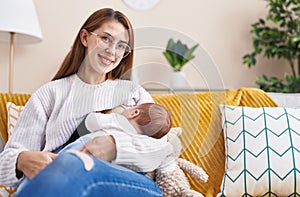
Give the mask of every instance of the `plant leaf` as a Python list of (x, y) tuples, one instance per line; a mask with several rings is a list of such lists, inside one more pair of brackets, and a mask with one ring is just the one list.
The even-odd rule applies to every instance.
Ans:
[(173, 39), (171, 39), (173, 38), (169, 39), (166, 50), (169, 51), (174, 51), (174, 47), (175, 43)]
[(176, 63), (172, 57), (172, 55), (168, 52), (164, 51), (166, 52), (163, 52), (163, 56), (164, 55), (171, 66), (174, 67), (176, 66)]
[(197, 44), (195, 45), (189, 49), (184, 53), (184, 58), (190, 60), (190, 57), (191, 59), (193, 55), (192, 55), (196, 49), (199, 45), (200, 44)]

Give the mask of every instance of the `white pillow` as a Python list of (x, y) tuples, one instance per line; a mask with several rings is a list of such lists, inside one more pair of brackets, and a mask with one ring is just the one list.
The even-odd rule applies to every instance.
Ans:
[(218, 196), (238, 197), (245, 196), (300, 196), (300, 109), (295, 109), (279, 107), (257, 108), (230, 106), (220, 105), (222, 117), (222, 126), (224, 133), (226, 155), (225, 172), (221, 186), (221, 191)]
[[(11, 102), (7, 102), (6, 104), (7, 114), (7, 127), (8, 137), (10, 137), (13, 129), (24, 107), (25, 106), (18, 106)], [(13, 196), (16, 191), (16, 188), (12, 187), (8, 187), (1, 184), (0, 185), (0, 197), (8, 197)], [(3, 151), (4, 144), (3, 143), (1, 137), (0, 139), (0, 152)], [(3, 148), (2, 146), (3, 144)]]
[[(22, 106), (18, 106), (11, 102), (7, 102), (6, 104), (7, 114), (7, 120), (8, 122), (7, 127), (8, 137), (12, 136), (11, 135), (12, 129), (14, 128), (17, 121), (24, 107)], [(0, 185), (0, 197), (6, 197), (13, 196), (16, 190), (16, 188), (12, 187), (8, 187), (1, 184)]]
[(12, 133), (12, 131), (16, 124), (18, 119), (19, 118), (22, 111), (24, 107), (25, 106), (18, 106), (11, 102), (7, 102), (6, 104), (7, 112), (8, 125), (7, 126), (8, 137), (10, 137)]

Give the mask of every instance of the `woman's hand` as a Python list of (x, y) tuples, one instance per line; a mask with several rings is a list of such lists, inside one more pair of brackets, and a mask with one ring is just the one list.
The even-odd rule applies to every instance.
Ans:
[(36, 175), (54, 159), (58, 156), (55, 154), (50, 152), (30, 151), (24, 151), (19, 154), (17, 161), (17, 176), (19, 179), (22, 175), (22, 172), (27, 178), (31, 179)]
[(116, 147), (114, 139), (111, 135), (107, 136), (98, 136), (94, 138), (85, 144), (80, 150), (80, 151), (91, 155), (97, 158), (105, 161), (109, 161), (109, 162), (115, 159), (116, 157)]

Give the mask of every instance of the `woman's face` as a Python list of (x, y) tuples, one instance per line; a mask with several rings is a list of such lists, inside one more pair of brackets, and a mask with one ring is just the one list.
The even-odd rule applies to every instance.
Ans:
[(97, 29), (92, 32), (87, 32), (87, 30), (81, 30), (86, 32), (86, 43), (83, 43), (86, 48), (86, 60), (87, 65), (92, 71), (96, 72), (101, 75), (105, 74), (111, 71), (116, 68), (124, 56), (124, 53), (127, 53), (128, 49), (125, 47), (128, 47), (129, 37), (128, 33), (122, 24), (116, 21), (112, 20), (105, 23), (101, 25), (101, 27)]

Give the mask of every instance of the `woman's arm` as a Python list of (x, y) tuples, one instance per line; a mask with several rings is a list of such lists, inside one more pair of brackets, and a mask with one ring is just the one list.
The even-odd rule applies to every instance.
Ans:
[(21, 151), (17, 159), (17, 165), (16, 163), (17, 169), (15, 170), (17, 170), (16, 174), (17, 178), (21, 178), (24, 174), (27, 178), (31, 179), (37, 174), (51, 162), (56, 158), (57, 154), (51, 153), (51, 152), (31, 151)]
[[(22, 177), (24, 168), (18, 169), (21, 163), (25, 164), (27, 160), (21, 159), (22, 157), (19, 158), (19, 154), (25, 151), (31, 150), (36, 151), (40, 151), (44, 145), (45, 139), (44, 132), (47, 120), (47, 116), (38, 96), (35, 94), (33, 94), (23, 110), (14, 130), (12, 135), (9, 139), (4, 150), (0, 155), (0, 183), (10, 186), (11, 185), (15, 185), (21, 180), (18, 178)], [(34, 156), (30, 154), (26, 156), (39, 162), (45, 162), (45, 160), (41, 159), (45, 155), (41, 155), (32, 157), (30, 156)], [(37, 168), (37, 165), (34, 166), (29, 164), (26, 168), (28, 172), (33, 168)], [(29, 175), (27, 172), (24, 174)]]

